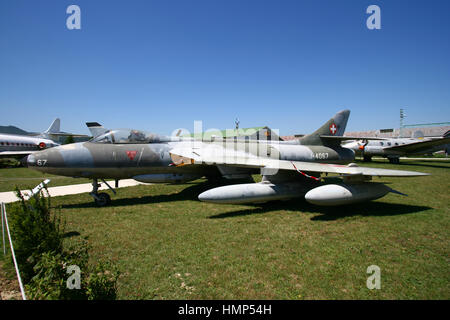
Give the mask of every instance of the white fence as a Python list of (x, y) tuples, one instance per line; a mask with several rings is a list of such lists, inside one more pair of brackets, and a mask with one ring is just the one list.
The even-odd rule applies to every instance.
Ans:
[(4, 256), (6, 253), (5, 228), (6, 226), (6, 232), (8, 236), (9, 241), (14, 264), (22, 296), (23, 300), (27, 300), (20, 275), (19, 269), (18, 266), (15, 255), (13, 244), (11, 237), (10, 232), (5, 205), (6, 204), (2, 203), (0, 204), (1, 210), (2, 230), (3, 246), (3, 250)]

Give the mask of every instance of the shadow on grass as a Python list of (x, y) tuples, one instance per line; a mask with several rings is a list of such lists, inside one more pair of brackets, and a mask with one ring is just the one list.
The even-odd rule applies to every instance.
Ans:
[(329, 221), (352, 216), (390, 216), (420, 212), (432, 209), (431, 207), (402, 204), (398, 204), (379, 202), (366, 202), (366, 203), (332, 207), (321, 207), (310, 204), (302, 199), (298, 199), (282, 202), (272, 202), (252, 208), (219, 214), (209, 217), (212, 219), (219, 219), (237, 217), (256, 214), (261, 214), (273, 211), (297, 211), (305, 213), (318, 213), (321, 215), (316, 215), (311, 218), (312, 221)]
[[(188, 186), (179, 192), (164, 194), (146, 196), (140, 197), (132, 197), (117, 199), (112, 198), (111, 203), (108, 207), (116, 207), (134, 205), (157, 203), (191, 200), (197, 200), (199, 194), (211, 188), (218, 186), (217, 184), (213, 184), (208, 182), (204, 182), (200, 183), (184, 184)], [(99, 208), (93, 201), (89, 201), (91, 202), (72, 204), (67, 204), (60, 206), (63, 208)]]
[(339, 207), (327, 208), (328, 210), (321, 215), (312, 217), (311, 220), (316, 221), (328, 221), (335, 220), (346, 217), (357, 216), (393, 216), (406, 214), (410, 214), (433, 209), (433, 208), (426, 206), (422, 206), (403, 204), (370, 201), (363, 203)]
[[(310, 204), (303, 199), (295, 199), (286, 201), (274, 201), (263, 204), (253, 205), (249, 205), (250, 208), (230, 212), (226, 212), (208, 217), (211, 219), (220, 219), (267, 213), (273, 211), (296, 211), (306, 213), (320, 213), (320, 215), (312, 217), (311, 220), (316, 221), (327, 221), (352, 216), (389, 216), (413, 213), (432, 209), (430, 207), (379, 202), (365, 202), (365, 203), (334, 207), (323, 207)], [(175, 193), (154, 195), (139, 197), (132, 197), (117, 199), (113, 199), (108, 207), (116, 207), (145, 204), (192, 200), (197, 200), (198, 195), (202, 192), (219, 185), (208, 182), (188, 184), (188, 186), (179, 192)], [(98, 206), (93, 201), (84, 203), (62, 205), (62, 208), (97, 208)]]
[(64, 233), (62, 237), (65, 238), (69, 238), (77, 236), (78, 236), (82, 235), (78, 232), (76, 231), (72, 231)]

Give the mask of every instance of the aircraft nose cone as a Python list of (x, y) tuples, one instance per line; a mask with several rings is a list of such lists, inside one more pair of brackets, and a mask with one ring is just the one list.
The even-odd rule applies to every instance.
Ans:
[(26, 167), (30, 167), (32, 168), (36, 166), (36, 159), (34, 155), (32, 154), (29, 155), (25, 157), (21, 160), (22, 165), (24, 165)]
[(78, 168), (93, 168), (93, 159), (89, 150), (83, 147), (83, 143), (74, 143), (50, 148), (33, 153), (28, 156), (27, 161), (28, 168), (46, 173), (62, 175), (78, 176), (81, 169)]

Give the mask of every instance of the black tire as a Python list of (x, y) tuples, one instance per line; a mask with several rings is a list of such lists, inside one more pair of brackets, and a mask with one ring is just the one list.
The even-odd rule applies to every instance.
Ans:
[(371, 162), (372, 158), (371, 156), (364, 156), (363, 158), (364, 162)]
[(400, 162), (399, 158), (389, 158), (389, 162), (392, 164), (399, 164)]
[(110, 194), (104, 193), (100, 193), (97, 195), (98, 199), (95, 199), (95, 203), (99, 206), (101, 207), (109, 205), (111, 203), (111, 199), (109, 195)]

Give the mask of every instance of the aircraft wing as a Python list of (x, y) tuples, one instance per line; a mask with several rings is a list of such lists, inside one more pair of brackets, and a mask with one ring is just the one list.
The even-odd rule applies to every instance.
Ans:
[(0, 158), (20, 158), (33, 153), (37, 151), (33, 151), (29, 150), (31, 151), (6, 151), (0, 152)]
[(205, 150), (190, 148), (186, 149), (175, 149), (170, 152), (173, 164), (177, 166), (186, 165), (221, 165), (234, 166), (248, 168), (260, 168), (299, 171), (325, 173), (329, 173), (341, 175), (384, 176), (397, 177), (409, 177), (429, 175), (425, 173), (410, 171), (384, 169), (364, 167), (360, 167), (355, 164), (343, 165), (324, 163), (296, 161), (279, 160), (275, 159), (255, 156), (248, 153), (230, 150), (226, 150), (226, 154), (218, 155), (210, 150)]
[(323, 140), (339, 141), (354, 140), (387, 140), (387, 138), (371, 137), (360, 137), (342, 136), (336, 136), (326, 135), (322, 135), (319, 137)]
[(421, 141), (397, 146), (393, 146), (384, 148), (385, 150), (389, 150), (398, 151), (409, 153), (418, 153), (423, 152), (431, 148), (441, 145), (449, 144), (450, 142), (450, 137), (446, 137), (448, 138), (442, 138), (438, 139)]
[(64, 136), (62, 137), (67, 136), (65, 137), (71, 136), (75, 138), (76, 137), (88, 137), (88, 135), (79, 134), (75, 134), (63, 132), (56, 132), (54, 133), (48, 133), (49, 136)]

